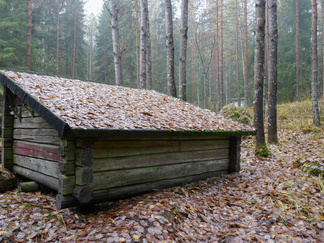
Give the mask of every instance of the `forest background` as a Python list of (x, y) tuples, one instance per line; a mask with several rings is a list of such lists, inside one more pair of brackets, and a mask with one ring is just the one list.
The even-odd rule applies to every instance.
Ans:
[[(0, 67), (24, 70), (28, 69), (36, 72), (78, 78), (111, 84), (115, 84), (113, 44), (108, 2), (102, 6), (99, 16), (85, 14), (85, 0), (32, 0), (31, 26), (28, 22), (28, 1), (12, 0), (8, 1), (0, 0)], [(232, 98), (244, 97), (244, 72), (247, 72), (248, 107), (252, 105), (253, 95), (255, 24), (255, 12), (254, 1), (247, 1), (247, 14), (244, 13), (244, 0), (191, 0), (189, 4), (188, 21), (187, 80), (187, 100), (196, 105), (218, 111), (224, 105), (231, 102)], [(298, 9), (296, 13), (296, 0), (278, 0), (278, 103), (310, 98), (311, 94), (312, 56), (311, 29), (312, 10), (311, 1), (298, 1)], [(140, 27), (140, 8), (138, 0), (116, 0), (119, 24), (120, 46), (122, 61), (123, 86), (139, 87), (137, 66), (138, 66), (139, 45), (137, 33)], [(148, 1), (152, 54), (152, 75), (153, 89), (167, 94), (167, 67), (165, 20), (165, 1)], [(174, 37), (176, 86), (178, 86), (178, 65), (180, 45), (180, 0), (172, 1)], [(28, 33), (28, 25), (31, 29), (31, 38), (30, 65), (26, 64)], [(247, 60), (244, 59), (244, 29), (247, 23)], [(266, 30), (266, 59), (265, 64), (267, 68), (269, 35)], [(318, 18), (318, 37), (322, 35), (322, 18)], [(318, 38), (318, 53), (322, 52), (322, 38)], [(319, 65), (319, 80), (322, 80), (322, 65)], [(267, 72), (265, 78), (265, 100), (267, 95)], [(216, 95), (221, 96), (222, 103), (216, 104)], [(297, 51), (299, 56), (299, 69), (296, 73), (297, 63)], [(317, 94), (321, 95), (321, 82), (319, 82)], [(322, 55), (319, 56), (318, 64), (322, 64)], [(222, 85), (214, 88), (218, 80)], [(296, 24), (298, 20), (298, 32), (296, 34)], [(318, 3), (319, 14), (322, 5)], [(216, 89), (221, 86), (222, 92)], [(244, 22), (245, 15), (248, 21)], [(299, 80), (297, 85), (296, 76)]]

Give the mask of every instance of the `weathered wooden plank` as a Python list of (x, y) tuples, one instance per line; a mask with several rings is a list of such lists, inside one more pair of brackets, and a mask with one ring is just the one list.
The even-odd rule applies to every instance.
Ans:
[[(26, 107), (23, 107), (21, 114), (21, 117), (24, 118), (40, 117), (40, 115), (35, 112), (32, 113), (34, 113), (32, 116), (31, 112), (26, 109)], [(31, 108), (30, 109), (32, 112)]]
[(3, 116), (2, 120), (3, 118), (3, 121), (2, 126), (9, 127), (13, 127), (14, 121), (14, 116), (12, 115), (5, 115), (7, 116)]
[(229, 165), (229, 170), (228, 168), (229, 173), (235, 172), (239, 172), (240, 170), (240, 152), (241, 146), (240, 148), (241, 141), (241, 137), (231, 137), (230, 139), (230, 143), (229, 160), (230, 158)]
[(63, 162), (59, 162), (59, 169), (61, 173), (62, 174), (67, 176), (74, 175), (75, 175), (75, 161), (73, 160), (64, 160)]
[(48, 144), (59, 145), (61, 144), (61, 139), (57, 136), (46, 136), (28, 135), (15, 135), (15, 134), (13, 135), (14, 139), (30, 141), (31, 142), (36, 142)]
[(15, 165), (13, 168), (13, 171), (17, 172), (16, 173), (29, 179), (35, 181), (52, 189), (57, 191), (59, 188), (58, 179), (32, 170), (19, 166)]
[[(119, 199), (126, 198), (153, 191), (154, 189), (170, 187), (177, 186), (185, 183), (189, 183), (209, 178), (215, 177), (222, 174), (226, 174), (228, 172), (225, 170), (223, 171), (218, 171), (208, 172), (200, 174), (177, 178), (157, 181), (139, 184), (106, 189), (94, 191), (93, 195), (93, 199), (90, 203), (97, 203), (106, 201), (111, 200), (115, 200)], [(72, 206), (76, 206), (75, 204)]]
[(3, 138), (2, 141), (2, 147), (5, 148), (12, 148), (13, 144), (13, 138), (12, 137), (10, 138)]
[(92, 166), (93, 164), (93, 149), (91, 148), (86, 148), (82, 149), (78, 149), (75, 151), (76, 159), (76, 164), (80, 166)]
[(190, 175), (200, 174), (213, 171), (228, 170), (229, 160), (227, 159), (223, 159), (221, 160), (217, 160), (197, 162), (180, 164), (176, 164), (164, 166), (160, 166), (145, 168), (131, 169), (127, 170), (109, 171), (104, 172), (94, 173), (93, 178), (93, 185), (94, 190), (104, 189), (109, 188), (143, 183), (161, 180), (173, 179), (179, 177), (192, 176)]
[(17, 128), (15, 129), (14, 130), (14, 134), (17, 135), (22, 135), (39, 136), (55, 136), (59, 137), (58, 134), (58, 133), (55, 129), (51, 128), (50, 129), (48, 128), (38, 129), (40, 128), (32, 129)]
[(14, 120), (14, 127), (17, 128), (52, 128), (43, 118), (39, 117), (33, 117), (35, 118), (30, 117), (32, 118), (23, 118), (21, 121), (21, 122), (17, 119)]
[(75, 180), (76, 182), (76, 177), (74, 176), (70, 176), (60, 175), (58, 180), (59, 184), (59, 187), (58, 192), (63, 195), (68, 195), (73, 193), (73, 190), (76, 185)]
[(89, 186), (81, 186), (77, 185), (73, 190), (73, 197), (81, 204), (85, 204), (90, 202), (93, 198), (93, 189)]
[(91, 166), (87, 166), (81, 167), (77, 166), (79, 167), (76, 167), (76, 184), (79, 185), (88, 185), (92, 183), (93, 181), (93, 170)]
[(11, 161), (13, 158), (13, 149), (11, 148), (6, 148), (2, 150), (1, 155), (2, 153), (4, 157), (2, 157), (6, 160), (7, 160)]
[[(93, 143), (95, 144), (96, 142), (113, 141), (172, 141), (191, 140), (216, 140), (220, 139), (222, 140), (225, 138), (223, 137), (214, 136), (206, 137), (156, 137), (158, 138), (150, 137), (139, 137), (135, 136), (133, 137), (107, 137), (91, 138), (95, 141)], [(77, 146), (80, 147), (84, 147), (84, 139), (79, 138), (78, 140), (77, 138)]]
[(229, 140), (227, 137), (227, 139), (207, 140), (188, 140), (180, 141), (180, 151), (193, 151), (212, 150), (225, 148), (229, 148)]
[(94, 172), (113, 170), (128, 169), (134, 168), (151, 167), (155, 166), (172, 164), (192, 162), (197, 162), (206, 160), (223, 159), (228, 158), (229, 149), (221, 149), (217, 150), (198, 151), (188, 152), (168, 153), (147, 155), (124, 157), (109, 158), (99, 159), (94, 159), (93, 166)]
[(48, 160), (58, 161), (62, 161), (61, 155), (63, 152), (62, 153), (63, 148), (59, 146), (55, 145), (47, 145), (39, 143), (34, 143), (22, 141), (19, 141), (15, 140), (14, 143), (14, 153), (19, 155), (26, 156), (41, 158)]
[(3, 138), (11, 138), (13, 135), (13, 129), (11, 128), (6, 127), (2, 132), (4, 132), (2, 134)]
[[(99, 203), (110, 200), (115, 200), (125, 198), (127, 198), (155, 190), (154, 189), (170, 187), (192, 182), (204, 179), (215, 177), (222, 174), (228, 172), (225, 170), (223, 171), (209, 172), (196, 175), (165, 180), (156, 181), (147, 183), (126, 186), (94, 191), (93, 194), (93, 198), (89, 203)], [(74, 198), (70, 193), (65, 195), (58, 193), (56, 197), (56, 205), (57, 209), (61, 209), (71, 207), (80, 206), (80, 202)]]
[(58, 162), (54, 162), (46, 160), (35, 158), (18, 155), (15, 154), (13, 160), (15, 162), (13, 163), (22, 167), (28, 168), (39, 173), (41, 173), (52, 177), (57, 178), (60, 173), (59, 166)]
[(95, 152), (94, 154), (94, 158), (102, 158), (122, 156), (128, 156), (144, 154), (163, 153), (171, 152), (175, 152), (179, 151), (179, 141), (157, 141), (153, 140), (151, 141), (95, 141), (93, 147)]
[(61, 138), (61, 146), (64, 146), (64, 151), (75, 151), (76, 149), (76, 142), (74, 138), (68, 138), (70, 139), (65, 138)]

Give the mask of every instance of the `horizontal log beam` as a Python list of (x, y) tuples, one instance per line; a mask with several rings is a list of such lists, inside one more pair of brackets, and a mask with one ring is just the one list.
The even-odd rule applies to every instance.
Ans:
[(92, 187), (96, 190), (104, 189), (135, 184), (145, 183), (154, 181), (172, 179), (180, 177), (191, 176), (196, 174), (200, 174), (208, 172), (212, 172), (228, 170), (229, 160), (227, 159), (223, 159), (221, 160), (214, 160), (210, 161), (194, 162), (181, 164), (177, 164), (144, 168), (102, 172), (94, 173), (93, 178), (93, 182)]
[(37, 182), (46, 186), (54, 190), (58, 191), (59, 187), (58, 181), (57, 178), (52, 177), (35, 171), (29, 169), (16, 165), (13, 167), (13, 171), (14, 171), (18, 174), (24, 177)]

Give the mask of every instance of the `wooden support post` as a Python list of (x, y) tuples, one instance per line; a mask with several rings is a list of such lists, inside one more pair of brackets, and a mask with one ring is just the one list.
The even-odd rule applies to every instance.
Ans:
[(229, 166), (228, 171), (229, 173), (238, 172), (240, 171), (240, 151), (241, 137), (236, 137), (232, 136), (234, 137), (230, 137), (230, 142), (229, 157), (230, 161), (229, 162)]
[(5, 87), (4, 92), (3, 108), (2, 129), (2, 151), (1, 155), (2, 167), (6, 168), (7, 169), (12, 170), (14, 164), (13, 163), (13, 132), (14, 116), (10, 114), (10, 103), (13, 103), (14, 95), (7, 87)]

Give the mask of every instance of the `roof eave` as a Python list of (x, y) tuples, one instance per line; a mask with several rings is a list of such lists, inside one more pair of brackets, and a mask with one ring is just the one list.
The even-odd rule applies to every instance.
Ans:
[(142, 129), (126, 130), (104, 129), (93, 129), (95, 128), (81, 129), (75, 128), (70, 130), (68, 137), (217, 137), (244, 136), (255, 135), (255, 131), (204, 131), (194, 130), (190, 131), (184, 130), (158, 130)]
[(12, 93), (16, 95), (23, 101), (34, 111), (37, 113), (56, 130), (61, 137), (65, 137), (69, 134), (71, 129), (69, 125), (51, 111), (36, 99), (28, 93), (18, 85), (9, 77), (1, 72), (0, 73), (0, 84), (1, 84), (7, 87)]

